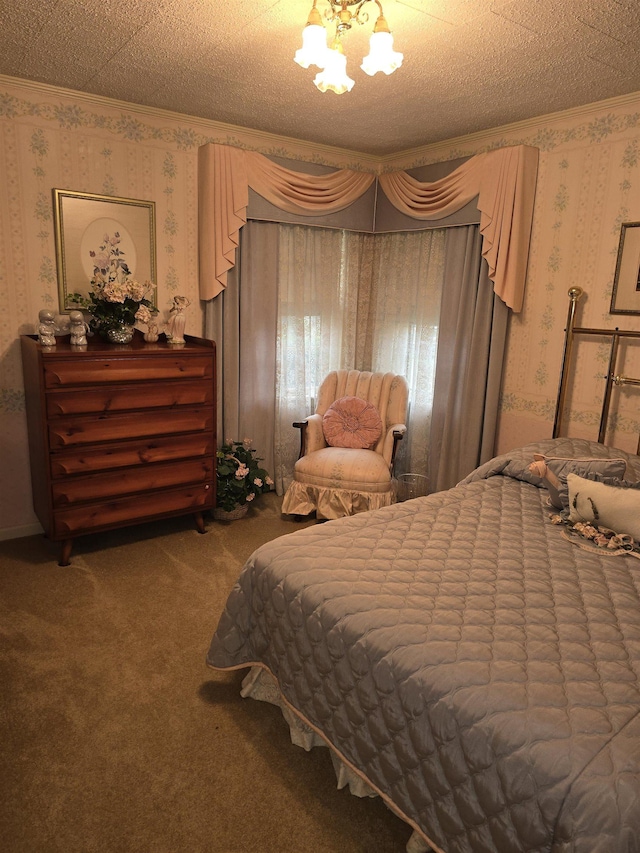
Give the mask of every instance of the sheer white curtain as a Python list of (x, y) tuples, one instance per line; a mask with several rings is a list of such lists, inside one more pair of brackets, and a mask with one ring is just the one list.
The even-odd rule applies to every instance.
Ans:
[(350, 245), (356, 235), (337, 230), (281, 225), (278, 230), (278, 310), (276, 355), (275, 480), (278, 493), (286, 490), (299, 449), (299, 433), (292, 428), (292, 423), (312, 413), (315, 408), (315, 394), (324, 376), (333, 369), (353, 368), (355, 356), (355, 331), (357, 323), (357, 281), (349, 280), (347, 260)]
[(410, 427), (398, 460), (398, 469), (427, 474), (428, 444), (438, 333), (438, 319), (444, 266), (445, 232), (440, 230), (374, 235), (283, 225), (278, 228), (278, 309), (276, 366), (275, 479), (279, 493), (287, 488), (298, 451), (299, 434), (290, 425), (314, 411), (316, 390), (329, 370), (344, 368), (398, 372), (406, 377), (410, 387)]
[(369, 307), (370, 363), (373, 371), (391, 371), (404, 375), (409, 385), (409, 420), (407, 434), (399, 446), (396, 473), (408, 472), (428, 474), (429, 440), (437, 356), (440, 307), (445, 264), (446, 232), (443, 228), (425, 231), (375, 235), (371, 277), (371, 302)]

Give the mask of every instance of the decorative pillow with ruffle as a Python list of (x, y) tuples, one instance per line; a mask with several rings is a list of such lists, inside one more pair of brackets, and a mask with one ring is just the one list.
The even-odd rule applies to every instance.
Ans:
[(328, 445), (336, 447), (360, 449), (370, 449), (374, 447), (382, 433), (383, 424), (378, 411), (373, 404), (357, 397), (346, 396), (337, 400), (329, 406), (323, 417), (322, 426), (325, 439)]
[(549, 501), (552, 506), (558, 509), (567, 511), (569, 507), (569, 499), (567, 485), (567, 475), (571, 473), (583, 477), (591, 473), (620, 479), (624, 478), (627, 467), (626, 462), (623, 458), (585, 458), (579, 459), (555, 457), (539, 454), (534, 454), (534, 462), (528, 467), (531, 472), (540, 476), (549, 493)]

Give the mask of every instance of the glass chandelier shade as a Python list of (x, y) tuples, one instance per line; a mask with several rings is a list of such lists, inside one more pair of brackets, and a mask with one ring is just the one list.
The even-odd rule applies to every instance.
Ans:
[(326, 32), (319, 13), (316, 8), (315, 3), (309, 15), (308, 21), (302, 33), (303, 46), (295, 52), (294, 61), (302, 67), (306, 69), (313, 65), (324, 69), (329, 50), (326, 40)]
[(354, 87), (354, 81), (346, 74), (346, 57), (343, 52), (342, 45), (337, 41), (331, 50), (327, 50), (327, 57), (324, 69), (315, 76), (314, 83), (321, 92), (332, 91), (339, 95), (350, 90)]
[(388, 75), (401, 66), (403, 59), (403, 54), (393, 50), (393, 35), (387, 30), (380, 30), (376, 29), (370, 38), (370, 45), (369, 54), (364, 58), (360, 67), (366, 73), (371, 76), (380, 71)]
[[(348, 77), (346, 70), (346, 60), (340, 39), (355, 23), (362, 24), (368, 20), (368, 15), (360, 10), (366, 3), (375, 2), (380, 12), (370, 39), (369, 54), (362, 60), (361, 69), (371, 77), (380, 71), (388, 75), (401, 66), (403, 61), (403, 54), (393, 50), (393, 37), (384, 16), (380, 0), (327, 0), (330, 8), (325, 15), (328, 20), (336, 23), (336, 33), (334, 42), (331, 48), (327, 47), (326, 32), (321, 16), (316, 7), (317, 0), (313, 0), (313, 5), (302, 35), (303, 46), (295, 54), (295, 62), (305, 69), (313, 65), (321, 69), (314, 79), (315, 84), (321, 92), (332, 91), (339, 94), (352, 90), (355, 81)], [(348, 6), (358, 6), (354, 11), (349, 10)]]

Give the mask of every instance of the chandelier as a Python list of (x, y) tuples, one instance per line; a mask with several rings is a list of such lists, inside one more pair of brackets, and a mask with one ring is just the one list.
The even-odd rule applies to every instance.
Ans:
[[(336, 29), (331, 46), (327, 46), (327, 34), (320, 13), (316, 7), (317, 0), (313, 0), (313, 5), (303, 32), (303, 47), (296, 52), (294, 60), (305, 69), (313, 65), (320, 69), (313, 82), (321, 92), (332, 91), (339, 94), (352, 90), (354, 82), (346, 73), (346, 59), (341, 40), (343, 35), (356, 23), (360, 25), (367, 23), (369, 17), (362, 7), (371, 2), (376, 2), (380, 12), (370, 39), (370, 53), (362, 60), (361, 69), (371, 77), (379, 71), (389, 75), (402, 64), (403, 54), (393, 50), (393, 38), (378, 0), (325, 0), (330, 5), (324, 16), (329, 23), (335, 23)], [(353, 11), (347, 7), (355, 7)]]

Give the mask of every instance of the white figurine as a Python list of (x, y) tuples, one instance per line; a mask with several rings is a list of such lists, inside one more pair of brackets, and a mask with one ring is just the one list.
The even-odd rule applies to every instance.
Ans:
[(69, 312), (70, 328), (70, 333), (71, 335), (70, 342), (72, 346), (87, 346), (87, 339), (86, 335), (88, 328), (81, 311), (74, 310)]
[(159, 335), (159, 327), (157, 321), (157, 309), (149, 307), (145, 305), (140, 305), (135, 315), (136, 320), (146, 325), (148, 329), (143, 334), (145, 342), (157, 342)]
[(147, 330), (144, 334), (144, 340), (148, 342), (157, 342), (159, 335), (159, 327), (157, 323), (152, 320), (150, 320), (147, 325)]
[(184, 312), (187, 307), (191, 304), (189, 299), (184, 296), (174, 296), (173, 300), (173, 304), (170, 311), (171, 315), (167, 325), (167, 329), (166, 334), (168, 342), (172, 344), (185, 344), (184, 333), (186, 318)]
[(45, 347), (56, 346), (55, 329), (55, 313), (46, 309), (41, 309), (39, 312), (38, 339), (40, 344)]

